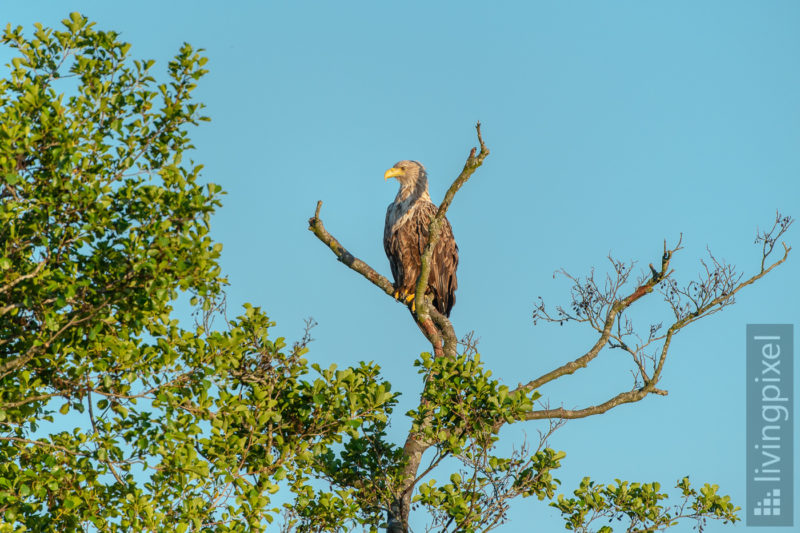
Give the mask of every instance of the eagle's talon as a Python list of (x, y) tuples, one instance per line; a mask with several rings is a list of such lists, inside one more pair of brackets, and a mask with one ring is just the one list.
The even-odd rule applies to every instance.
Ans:
[(409, 293), (411, 294), (406, 295), (404, 299), (406, 303), (410, 303), (414, 301), (415, 297), (415, 294), (413, 293)]

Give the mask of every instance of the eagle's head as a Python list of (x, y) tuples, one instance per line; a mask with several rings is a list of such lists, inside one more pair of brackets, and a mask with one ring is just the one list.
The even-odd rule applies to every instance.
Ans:
[(391, 168), (386, 171), (384, 175), (385, 180), (392, 178), (396, 178), (400, 183), (400, 191), (397, 197), (406, 197), (413, 192), (417, 195), (427, 195), (427, 174), (423, 165), (417, 161), (409, 160), (404, 160), (397, 163)]
[(426, 172), (424, 166), (419, 162), (411, 160), (404, 160), (397, 163), (385, 172), (384, 177), (387, 180), (392, 177), (397, 178), (401, 185), (401, 187), (412, 186), (418, 182), (420, 177), (426, 177)]

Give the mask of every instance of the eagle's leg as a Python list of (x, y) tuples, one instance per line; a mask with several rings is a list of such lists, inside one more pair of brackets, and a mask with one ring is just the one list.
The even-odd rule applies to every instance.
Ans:
[(403, 288), (402, 292), (399, 288), (394, 291), (393, 297), (398, 301), (402, 300), (406, 304), (413, 302), (415, 295), (413, 292), (409, 292)]
[(415, 306), (415, 294), (404, 289), (396, 289), (393, 294), (393, 296), (396, 300), (406, 304), (406, 305), (410, 305), (410, 309), (413, 314), (416, 311)]
[(410, 305), (410, 309), (413, 314), (416, 310), (415, 305), (415, 293), (413, 292), (404, 292), (403, 297), (403, 302), (407, 305), (411, 304)]

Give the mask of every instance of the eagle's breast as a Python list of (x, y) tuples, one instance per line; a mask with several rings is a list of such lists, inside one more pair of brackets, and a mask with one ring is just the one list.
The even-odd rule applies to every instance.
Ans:
[(422, 202), (416, 201), (410, 196), (402, 200), (397, 200), (388, 206), (387, 211), (387, 215), (385, 229), (385, 238), (396, 233), (400, 228), (408, 223), (415, 215), (419, 207)]

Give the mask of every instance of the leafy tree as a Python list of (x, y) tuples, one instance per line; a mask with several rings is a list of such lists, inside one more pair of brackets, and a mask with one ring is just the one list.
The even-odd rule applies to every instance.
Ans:
[[(547, 438), (564, 419), (591, 416), (662, 391), (657, 387), (674, 333), (733, 302), (734, 294), (786, 260), (765, 261), (792, 220), (779, 216), (772, 230), (760, 235), (763, 259), (760, 271), (744, 282), (732, 267), (711, 259), (700, 280), (681, 287), (674, 281), (668, 263), (681, 244), (663, 251), (661, 267), (633, 282), (631, 266), (615, 261), (608, 284), (574, 277), (573, 304), (551, 315), (541, 302), (533, 314), (536, 320), (584, 322), (597, 331), (598, 341), (584, 355), (513, 390), (493, 379), (468, 336), (459, 344), (452, 324), (424, 299), (429, 253), (425, 256), (413, 316), (433, 346), (415, 362), (425, 383), (418, 407), (408, 413), (414, 424), (403, 447), (391, 443), (385, 433), (397, 398), (372, 362), (345, 369), (321, 368), (305, 359), (310, 333), (292, 345), (270, 335), (274, 325), (259, 308), (246, 305), (240, 316), (228, 320), (218, 259), (222, 247), (208, 236), (209, 217), (220, 204), (220, 187), (198, 184), (200, 166), (182, 159), (191, 146), (187, 129), (205, 119), (190, 94), (205, 72), (202, 52), (184, 44), (168, 66), (166, 84), (155, 81), (152, 61), (134, 61), (116, 33), (102, 31), (74, 12), (58, 31), (38, 25), (30, 38), (19, 28), (7, 27), (1, 41), (16, 51), (8, 78), (0, 81), (0, 507), (2, 531), (161, 531), (240, 531), (265, 529), (281, 511), (272, 498), (280, 489), (294, 495), (284, 510), (283, 529), (334, 531), (357, 527), (405, 531), (412, 506), (427, 511), (436, 531), (488, 531), (503, 521), (512, 498), (535, 496), (562, 511), (567, 529), (590, 532), (596, 519), (622, 520), (629, 531), (656, 531), (683, 519), (736, 521), (736, 508), (710, 484), (696, 491), (686, 479), (677, 482), (683, 504), (667, 509), (659, 484), (619, 481), (603, 486), (586, 479), (570, 498), (556, 494), (559, 482), (553, 475), (566, 454), (547, 448)], [(638, 377), (634, 388), (580, 410), (536, 408), (541, 385), (587, 366), (605, 346), (629, 352)], [(622, 313), (658, 289), (676, 318), (665, 331), (652, 327), (647, 341), (635, 342)], [(505, 457), (495, 454), (498, 433), (504, 425), (534, 420), (550, 421), (540, 440)], [(392, 283), (343, 248), (323, 227), (319, 203), (309, 228), (346, 264), (392, 296)], [(480, 149), (472, 151), (432, 224), (430, 251), (442, 219), (457, 191), (489, 155), (478, 130)], [(191, 299), (197, 322), (189, 329), (173, 317), (175, 301), (182, 294)], [(431, 478), (434, 472), (453, 462), (460, 466), (445, 483)]]
[[(198, 184), (199, 165), (181, 163), (183, 154), (191, 147), (186, 128), (205, 119), (190, 96), (207, 60), (186, 44), (168, 65), (169, 82), (157, 84), (151, 72), (153, 61), (130, 61), (128, 44), (119, 41), (117, 33), (100, 31), (75, 12), (58, 32), (38, 25), (30, 39), (18, 28), (7, 28), (1, 40), (20, 54), (12, 60), (10, 78), (0, 81), (0, 411), (0, 510), (3, 530), (70, 531), (93, 527), (105, 531), (258, 529), (275, 516), (269, 499), (282, 483), (306, 497), (315, 497), (306, 477), (313, 457), (358, 430), (381, 431), (395, 399), (371, 363), (339, 371), (317, 369), (313, 380), (304, 356), (308, 337), (289, 348), (283, 339), (268, 336), (273, 325), (260, 309), (250, 306), (218, 331), (212, 325), (221, 305), (223, 282), (217, 261), (222, 246), (208, 237), (209, 217), (219, 205), (220, 186)], [(174, 299), (184, 292), (199, 309), (196, 327), (185, 330), (172, 315)], [(70, 413), (69, 428), (57, 418)]]

